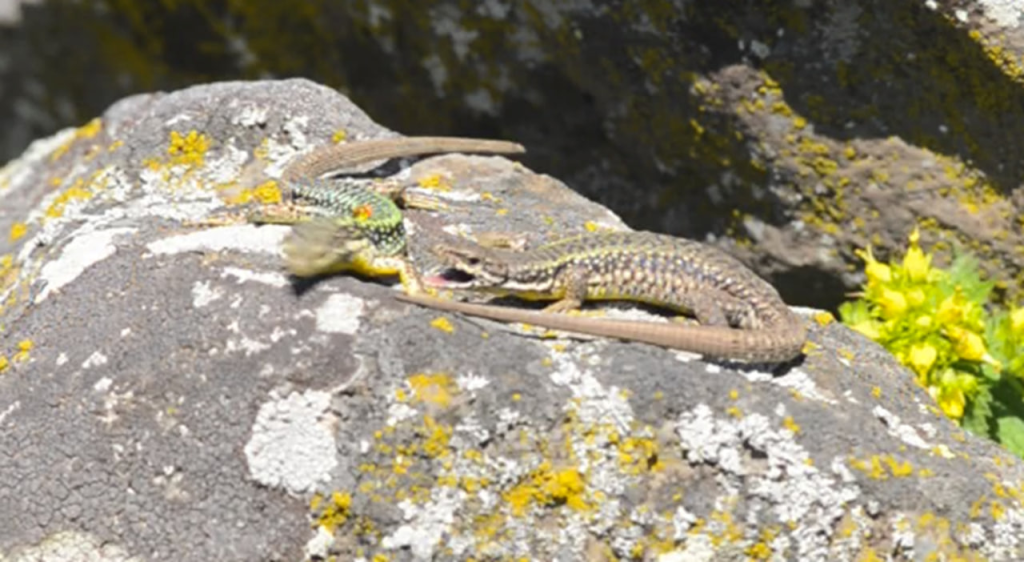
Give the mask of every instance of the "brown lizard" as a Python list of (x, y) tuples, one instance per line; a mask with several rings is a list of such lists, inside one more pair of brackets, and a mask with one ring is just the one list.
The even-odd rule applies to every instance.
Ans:
[[(427, 284), (456, 289), (472, 289), (527, 298), (557, 301), (543, 312), (465, 303), (419, 295), (397, 295), (396, 299), (433, 308), (509, 322), (519, 322), (579, 333), (642, 342), (723, 358), (755, 362), (785, 362), (800, 356), (808, 332), (803, 320), (791, 311), (773, 287), (732, 257), (703, 243), (647, 232), (593, 233), (558, 241), (527, 251), (505, 250), (464, 242), (439, 245), (433, 250), (462, 278), (438, 277), (427, 279)], [(608, 300), (612, 299), (641, 302), (692, 314), (704, 325), (696, 326), (635, 321), (604, 320), (554, 314), (578, 308), (584, 300)]]

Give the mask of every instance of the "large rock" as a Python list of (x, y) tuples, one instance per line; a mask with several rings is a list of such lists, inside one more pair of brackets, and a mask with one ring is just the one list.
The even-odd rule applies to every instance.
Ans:
[[(639, 344), (530, 336), (505, 325), (459, 318), (397, 303), (387, 282), (341, 276), (296, 286), (280, 269), (279, 244), (286, 227), (200, 226), (231, 204), (275, 197), (274, 185), (262, 182), (296, 152), (344, 135), (350, 140), (390, 135), (344, 97), (305, 80), (222, 84), (124, 99), (87, 126), (38, 141), (0, 173), (0, 276), (0, 437), (0, 560), (288, 560), (335, 555), (337, 560), (655, 560), (852, 560), (971, 556), (1008, 561), (1024, 557), (1021, 465), (993, 444), (971, 437), (949, 422), (885, 351), (820, 315), (805, 311), (815, 345), (803, 362), (773, 373)], [(396, 175), (449, 201), (448, 213), (408, 212), (414, 257), (426, 264), (428, 241), (451, 232), (529, 232), (538, 240), (596, 228), (625, 228), (615, 216), (551, 179), (502, 158), (454, 155), (424, 159)]]

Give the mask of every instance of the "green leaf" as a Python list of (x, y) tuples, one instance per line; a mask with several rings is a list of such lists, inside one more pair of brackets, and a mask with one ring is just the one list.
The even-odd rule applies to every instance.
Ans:
[(845, 302), (840, 305), (838, 309), (842, 322), (847, 325), (854, 324), (870, 319), (867, 302), (861, 299)]
[(969, 253), (958, 251), (956, 256), (946, 271), (947, 275), (940, 285), (949, 291), (947, 294), (951, 294), (955, 287), (959, 286), (966, 299), (980, 303), (986, 303), (990, 293), (995, 285), (994, 281), (983, 281), (980, 276), (979, 261)]
[(997, 419), (996, 440), (1000, 443), (1007, 449), (1017, 456), (1024, 458), (1024, 421), (1019, 417), (1005, 416)]
[(992, 408), (992, 395), (986, 387), (982, 386), (974, 397), (967, 404), (961, 423), (963, 428), (973, 434), (991, 439), (996, 439), (996, 430)]

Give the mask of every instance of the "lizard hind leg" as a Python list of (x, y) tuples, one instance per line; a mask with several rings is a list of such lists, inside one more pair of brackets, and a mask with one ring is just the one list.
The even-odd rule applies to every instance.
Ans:
[(755, 316), (755, 312), (751, 304), (723, 291), (706, 289), (698, 295), (691, 293), (686, 295), (678, 300), (682, 308), (693, 316), (702, 325), (710, 326), (731, 327), (745, 329), (755, 328), (750, 319)]
[[(699, 294), (693, 292), (677, 297), (674, 308), (690, 315), (702, 325), (728, 327), (729, 321), (725, 310), (722, 305), (722, 299), (732, 298), (716, 291), (711, 291)], [(676, 316), (673, 321), (680, 322), (686, 320), (687, 316)]]
[(549, 313), (564, 313), (579, 310), (582, 304), (582, 301), (570, 298), (563, 298), (549, 305), (542, 309), (542, 312)]

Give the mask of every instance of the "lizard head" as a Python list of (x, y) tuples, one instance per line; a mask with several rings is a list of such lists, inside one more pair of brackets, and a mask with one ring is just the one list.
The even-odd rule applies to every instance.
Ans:
[(507, 280), (509, 272), (508, 261), (500, 256), (500, 252), (474, 243), (458, 241), (439, 244), (432, 248), (433, 252), (447, 268), (440, 276), (429, 279), (427, 283), (454, 289), (483, 289), (501, 286)]
[(296, 224), (283, 242), (282, 250), (287, 268), (291, 274), (297, 277), (315, 277), (346, 270), (359, 270), (364, 262), (371, 262), (376, 253), (374, 245), (359, 228), (349, 225), (343, 225), (329, 219), (313, 219), (313, 220)]

